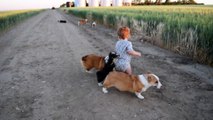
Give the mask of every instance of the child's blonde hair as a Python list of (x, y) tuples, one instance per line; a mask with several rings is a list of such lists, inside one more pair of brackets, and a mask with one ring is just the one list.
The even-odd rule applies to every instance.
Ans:
[(117, 33), (119, 38), (124, 39), (125, 39), (129, 38), (130, 34), (130, 29), (127, 27), (123, 27), (119, 28), (119, 29)]

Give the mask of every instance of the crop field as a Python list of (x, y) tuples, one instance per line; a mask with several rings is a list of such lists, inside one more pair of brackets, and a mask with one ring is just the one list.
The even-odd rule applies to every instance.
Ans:
[(34, 15), (40, 12), (42, 10), (16, 10), (12, 11), (0, 11), (0, 31), (2, 31), (13, 25), (22, 20), (29, 17)]
[(93, 20), (99, 23), (116, 29), (121, 26), (128, 26), (132, 29), (132, 34), (139, 36), (142, 39), (148, 39), (147, 41), (164, 48), (172, 50), (180, 54), (185, 55), (190, 57), (194, 60), (206, 64), (213, 65), (213, 6), (178, 6), (173, 6), (143, 6), (121, 7), (100, 7), (92, 8), (88, 7), (82, 8), (72, 8), (66, 9), (68, 12), (79, 17), (86, 18), (90, 20)]

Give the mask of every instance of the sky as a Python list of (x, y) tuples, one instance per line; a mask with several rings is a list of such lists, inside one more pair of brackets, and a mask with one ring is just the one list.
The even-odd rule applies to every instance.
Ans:
[[(29, 9), (35, 9), (46, 8), (50, 8), (54, 6), (54, 7), (58, 7), (62, 4), (67, 2), (68, 1), (72, 1), (70, 0), (0, 0), (0, 11), (8, 10), (12, 10)], [(213, 5), (213, 0), (194, 0), (198, 3), (211, 4)], [(162, 0), (164, 1), (166, 0)], [(172, 1), (174, 0), (170, 0)]]

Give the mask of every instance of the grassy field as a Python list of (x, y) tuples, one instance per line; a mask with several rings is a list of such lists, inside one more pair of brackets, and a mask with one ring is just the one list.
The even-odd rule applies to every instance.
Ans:
[(0, 32), (17, 23), (27, 18), (36, 14), (40, 12), (42, 10), (16, 10), (12, 11), (0, 11)]
[(101, 24), (111, 27), (116, 29), (121, 26), (129, 26), (135, 35), (139, 35), (143, 38), (149, 38), (149, 41), (154, 44), (174, 51), (179, 53), (190, 57), (199, 62), (208, 64), (213, 66), (213, 6), (203, 6), (144, 6), (122, 7), (100, 7), (92, 8), (88, 7), (82, 8), (73, 8), (67, 9), (68, 13), (84, 18), (88, 18), (90, 20), (94, 20)]

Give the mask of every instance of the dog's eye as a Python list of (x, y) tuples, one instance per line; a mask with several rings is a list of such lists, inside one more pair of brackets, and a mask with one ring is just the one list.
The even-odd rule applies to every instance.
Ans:
[(158, 83), (158, 81), (154, 82), (157, 83)]

